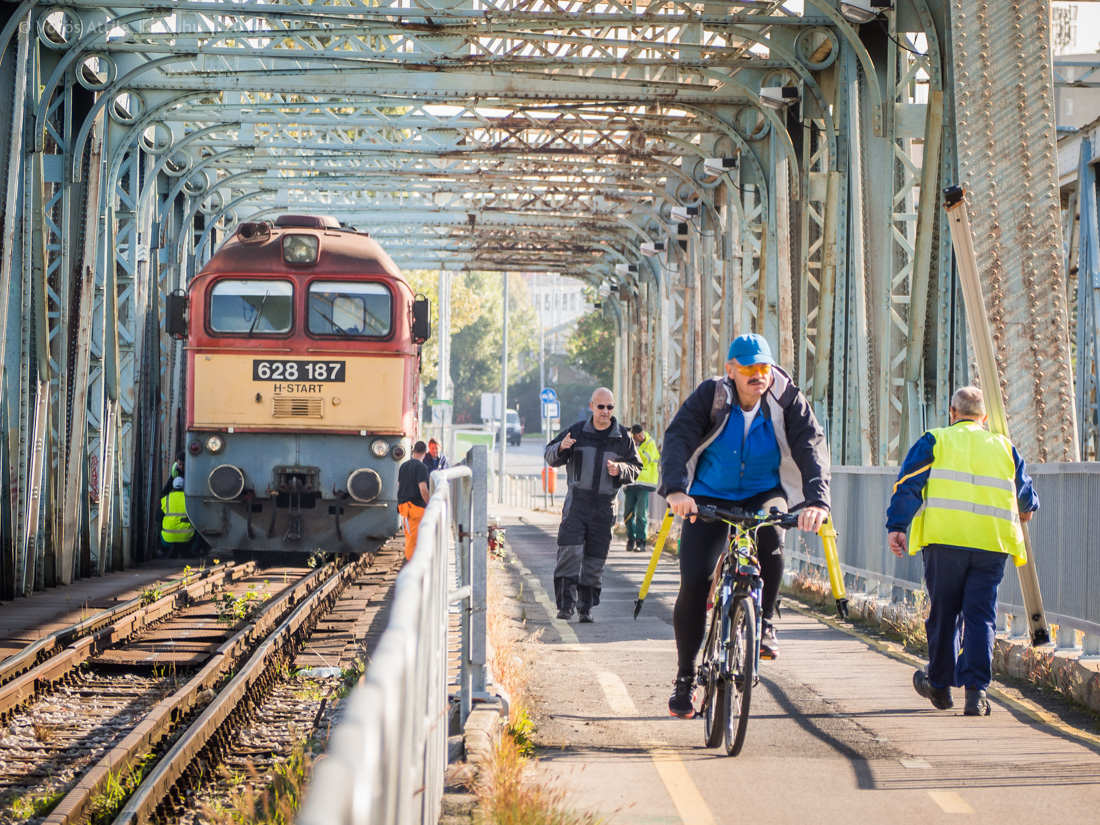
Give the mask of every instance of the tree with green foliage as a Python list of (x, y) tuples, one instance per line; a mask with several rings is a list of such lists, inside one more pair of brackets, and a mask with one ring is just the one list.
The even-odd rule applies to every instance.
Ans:
[(598, 310), (580, 317), (576, 328), (567, 343), (567, 350), (574, 366), (592, 377), (596, 385), (611, 387), (613, 380), (615, 337), (614, 324)]
[[(503, 328), (503, 303), (502, 274), (493, 272), (466, 272), (456, 274), (451, 281), (451, 379), (454, 385), (454, 413), (456, 422), (480, 422), (480, 401), (482, 392), (500, 392)], [(533, 368), (537, 380), (538, 358), (538, 321), (523, 280), (513, 275), (509, 285), (509, 407), (517, 407), (512, 388), (519, 384), (527, 384)], [(427, 399), (435, 397), (438, 374), (438, 340), (434, 335), (423, 347), (422, 375)], [(434, 316), (439, 313), (437, 272), (416, 271), (405, 273), (414, 291), (426, 295), (432, 302)]]

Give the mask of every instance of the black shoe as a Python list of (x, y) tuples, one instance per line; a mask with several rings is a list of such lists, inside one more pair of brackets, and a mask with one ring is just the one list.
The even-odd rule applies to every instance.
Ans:
[(580, 610), (579, 613), (579, 623), (594, 623), (594, 620), (592, 616), (590, 611), (586, 610)]
[(567, 620), (571, 618), (573, 614), (573, 608), (561, 608), (557, 614), (557, 618), (561, 620)]
[(761, 659), (772, 660), (777, 659), (779, 652), (779, 647), (775, 630), (770, 621), (764, 620), (762, 623), (761, 646)]
[(986, 691), (981, 689), (967, 688), (965, 694), (964, 716), (989, 716), (991, 713), (991, 706), (987, 698)]
[(935, 688), (930, 682), (926, 672), (922, 669), (914, 672), (913, 679), (914, 688), (919, 695), (929, 700), (936, 709), (943, 710), (951, 709), (954, 705), (950, 688)]
[(671, 716), (686, 719), (692, 719), (695, 715), (694, 702), (695, 696), (693, 676), (677, 677), (674, 683), (674, 689), (669, 701), (669, 712)]
[(628, 539), (626, 547), (626, 552), (634, 552), (635, 548), (635, 544), (632, 539)]

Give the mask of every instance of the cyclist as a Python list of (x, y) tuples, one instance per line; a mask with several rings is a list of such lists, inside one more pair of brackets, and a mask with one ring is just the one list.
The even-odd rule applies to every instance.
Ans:
[[(735, 339), (729, 348), (725, 375), (704, 381), (683, 404), (666, 430), (662, 463), (663, 493), (672, 512), (686, 518), (697, 511), (697, 503), (756, 512), (776, 507), (785, 512), (790, 506), (806, 502), (799, 515), (799, 529), (815, 533), (829, 513), (830, 462), (824, 434), (805, 397), (788, 375), (776, 366), (766, 338), (748, 333)], [(679, 664), (669, 707), (670, 714), (684, 719), (694, 716), (695, 660), (705, 635), (707, 599), (712, 575), (729, 533), (727, 524), (686, 519), (682, 527), (680, 549), (681, 585), (672, 616)], [(761, 657), (776, 658), (779, 649), (772, 619), (784, 566), (782, 551), (784, 530), (770, 525), (757, 531), (757, 547), (763, 581)]]

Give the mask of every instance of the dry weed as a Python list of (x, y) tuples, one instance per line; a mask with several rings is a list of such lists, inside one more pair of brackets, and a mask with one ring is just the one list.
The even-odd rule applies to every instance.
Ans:
[(528, 771), (534, 751), (533, 735), (536, 729), (530, 717), (527, 669), (517, 645), (519, 634), (508, 608), (512, 598), (508, 592), (503, 567), (511, 562), (506, 550), (504, 558), (495, 564), (490, 564), (487, 599), (486, 620), (489, 643), (488, 659), (495, 680), (509, 696), (509, 716), (503, 737), (493, 753), (475, 790), (480, 800), (477, 822), (481, 825), (597, 825), (601, 820), (594, 815), (571, 811), (563, 805), (563, 792), (543, 786)]

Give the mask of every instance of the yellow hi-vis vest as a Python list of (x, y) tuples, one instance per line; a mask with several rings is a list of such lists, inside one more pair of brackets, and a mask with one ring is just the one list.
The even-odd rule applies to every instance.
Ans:
[(1000, 552), (1012, 555), (1017, 566), (1026, 564), (1026, 556), (1019, 516), (1015, 482), (1015, 467), (1011, 442), (1003, 436), (986, 431), (976, 422), (965, 422), (949, 427), (930, 430), (935, 439), (931, 469), (924, 491), (924, 502), (910, 526), (910, 553), (914, 554), (927, 545), (940, 544)]
[(183, 491), (174, 490), (161, 499), (161, 507), (164, 513), (161, 535), (164, 543), (182, 543), (190, 541), (195, 536), (195, 529), (188, 519), (185, 509), (185, 495)]

